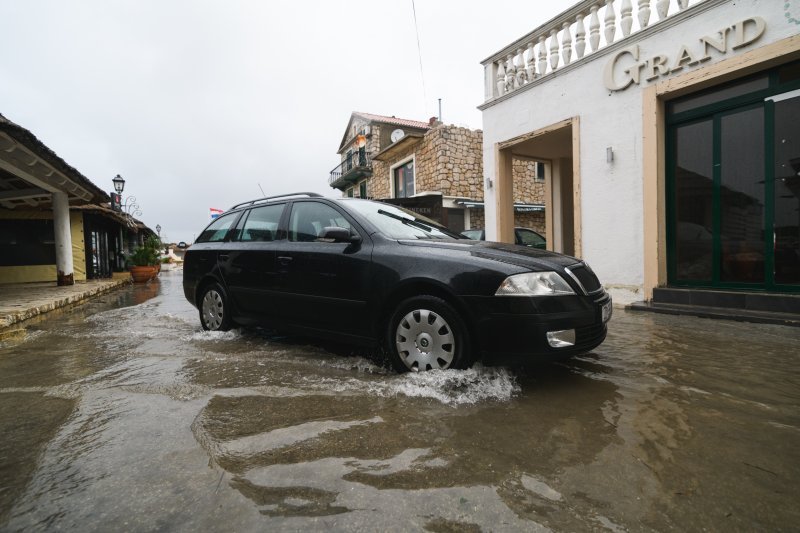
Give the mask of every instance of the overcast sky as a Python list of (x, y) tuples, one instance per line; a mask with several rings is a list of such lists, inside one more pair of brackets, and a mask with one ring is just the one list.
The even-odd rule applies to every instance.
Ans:
[(127, 181), (123, 197), (135, 195), (147, 226), (162, 225), (162, 235), (171, 241), (192, 240), (209, 221), (209, 207), (226, 209), (233, 204), (260, 196), (259, 183), (267, 195), (307, 190), (338, 197), (327, 185), (329, 171), (338, 164), (337, 148), (352, 110), (423, 120), (437, 114), (440, 97), (444, 122), (481, 129), (479, 106), (483, 100), (483, 72), (480, 61), (576, 3), (568, 0), (500, 0), (478, 2), (462, 0), (415, 0), (423, 71), (420, 66), (411, 0), (352, 2), (308, 1), (26, 0), (0, 0), (0, 114), (28, 129), (66, 161), (102, 188), (112, 190), (111, 180), (118, 172)]

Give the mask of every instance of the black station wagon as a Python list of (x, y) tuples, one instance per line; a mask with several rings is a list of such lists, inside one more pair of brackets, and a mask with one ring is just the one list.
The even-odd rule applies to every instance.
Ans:
[(490, 362), (527, 362), (555, 360), (590, 351), (604, 341), (612, 308), (611, 299), (587, 264), (572, 257), (533, 248), (467, 239), (428, 219), (407, 210), (380, 202), (350, 198), (330, 199), (310, 192), (256, 199), (235, 206), (208, 225), (185, 255), (183, 285), (186, 298), (199, 309), (201, 326), (207, 330), (226, 330), (236, 325), (259, 325), (282, 331), (384, 348), (396, 369), (416, 371), (467, 367), (478, 359)]

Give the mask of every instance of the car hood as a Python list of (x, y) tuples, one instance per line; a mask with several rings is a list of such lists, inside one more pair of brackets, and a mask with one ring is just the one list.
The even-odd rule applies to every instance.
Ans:
[(539, 270), (560, 270), (566, 267), (580, 262), (580, 260), (570, 256), (544, 250), (522, 246), (488, 241), (465, 240), (402, 240), (398, 241), (401, 245), (428, 247), (439, 249), (450, 249), (468, 253), (472, 256), (513, 265), (526, 269)]

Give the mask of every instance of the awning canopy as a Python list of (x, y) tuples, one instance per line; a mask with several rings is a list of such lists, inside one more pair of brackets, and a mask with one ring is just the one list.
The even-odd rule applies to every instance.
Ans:
[[(513, 206), (515, 212), (545, 212), (545, 204), (521, 203), (514, 203)], [(463, 206), (466, 208), (485, 208), (484, 202), (473, 201), (469, 200), (456, 200), (455, 203)]]
[(108, 195), (79, 172), (68, 164), (40, 141), (29, 131), (0, 115), (0, 206), (10, 209), (20, 206), (29, 207), (51, 204), (53, 192), (64, 192), (72, 205), (108, 201)]

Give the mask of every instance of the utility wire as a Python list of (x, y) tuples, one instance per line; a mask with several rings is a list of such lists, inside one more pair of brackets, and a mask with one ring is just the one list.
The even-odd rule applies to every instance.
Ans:
[(420, 44), (419, 33), (414, 0), (411, 0), (417, 42), (419, 62), (422, 85), (423, 91), (423, 95), (425, 107), (427, 113), (427, 95), (424, 78), (424, 73), (422, 59), (421, 48)]

